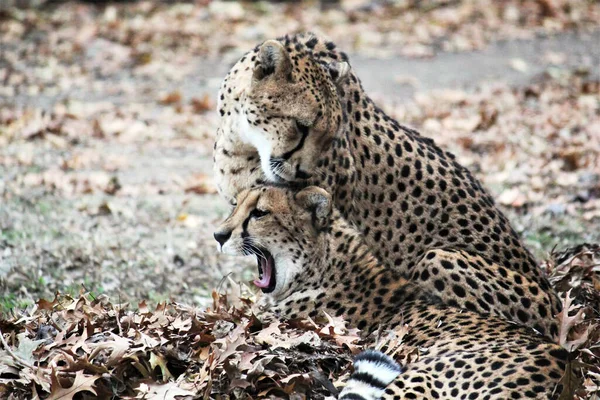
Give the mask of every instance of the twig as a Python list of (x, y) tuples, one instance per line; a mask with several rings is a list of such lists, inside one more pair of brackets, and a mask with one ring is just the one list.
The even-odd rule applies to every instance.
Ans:
[(221, 290), (224, 283), (227, 279), (233, 272), (229, 272), (229, 273), (223, 276), (219, 282), (216, 288), (217, 293), (220, 295), (221, 295)]
[(81, 285), (85, 291), (86, 292), (87, 292), (92, 299), (92, 301), (95, 301), (96, 299), (92, 292), (89, 290), (87, 288), (84, 283), (81, 283)]
[(118, 326), (119, 331), (119, 335), (123, 337), (123, 332), (122, 327), (120, 321), (120, 307), (118, 312), (117, 308), (113, 305), (113, 310), (115, 311), (116, 315), (116, 322)]

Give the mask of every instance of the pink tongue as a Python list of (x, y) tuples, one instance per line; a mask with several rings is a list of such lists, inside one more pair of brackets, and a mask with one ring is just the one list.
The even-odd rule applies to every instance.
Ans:
[(270, 260), (266, 260), (263, 258), (260, 259), (262, 271), (262, 277), (259, 279), (255, 279), (253, 282), (257, 287), (262, 288), (268, 288), (271, 280), (272, 268)]

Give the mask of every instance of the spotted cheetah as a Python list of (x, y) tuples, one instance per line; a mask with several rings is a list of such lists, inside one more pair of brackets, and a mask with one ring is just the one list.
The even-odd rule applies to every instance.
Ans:
[(235, 255), (256, 255), (260, 277), (253, 282), (263, 291), (257, 305), (261, 311), (269, 309), (283, 317), (291, 318), (308, 317), (317, 318), (321, 312), (344, 317), (352, 327), (359, 328), (368, 342), (374, 332), (409, 325), (409, 333), (404, 339), (404, 346), (421, 351), (418, 360), (406, 363), (391, 384), (373, 378), (384, 376), (367, 368), (359, 362), (359, 369), (339, 398), (346, 399), (409, 399), (414, 398), (441, 399), (460, 398), (495, 399), (524, 398), (549, 399), (561, 390), (556, 387), (566, 366), (567, 352), (529, 328), (510, 323), (503, 319), (442, 304), (435, 291), (427, 292), (402, 276), (398, 270), (389, 268), (379, 262), (358, 231), (332, 206), (333, 200), (325, 190), (313, 186), (294, 192), (288, 188), (270, 186), (241, 191), (237, 199), (237, 206), (214, 235), (223, 252)]
[(220, 89), (218, 107), (221, 116), (214, 149), (215, 174), (220, 192), (234, 204), (237, 192), (266, 182), (296, 186), (317, 185), (330, 192), (342, 216), (358, 227), (379, 260), (420, 285), (425, 290), (435, 290), (445, 304), (483, 313), (490, 313), (531, 327), (552, 338), (556, 338), (558, 329), (554, 316), (560, 311), (561, 303), (531, 254), (524, 246), (508, 221), (482, 186), (452, 155), (436, 146), (434, 141), (399, 123), (382, 111), (365, 93), (358, 78), (352, 71), (346, 54), (337, 50), (334, 44), (309, 34), (301, 34), (264, 42), (245, 55), (231, 68)]

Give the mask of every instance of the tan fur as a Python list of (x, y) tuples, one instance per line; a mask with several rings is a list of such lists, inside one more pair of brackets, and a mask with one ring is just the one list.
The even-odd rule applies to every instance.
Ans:
[[(345, 318), (351, 327), (357, 327), (368, 340), (373, 340), (371, 334), (378, 330), (395, 329), (405, 324), (411, 327), (404, 343), (407, 349), (419, 349), (421, 355), (418, 360), (407, 364), (398, 378), (387, 389), (384, 399), (433, 398), (449, 399), (477, 395), (479, 399), (535, 398), (550, 399), (564, 370), (567, 352), (530, 329), (511, 324), (500, 318), (444, 305), (436, 290), (429, 291), (404, 278), (401, 274), (379, 263), (358, 232), (343, 219), (338, 211), (327, 206), (329, 195), (319, 188), (310, 187), (296, 193), (284, 188), (264, 187), (240, 193), (238, 205), (231, 216), (219, 228), (220, 233), (231, 233), (231, 241), (260, 243), (257, 251), (266, 251), (277, 256), (275, 267), (277, 276), (286, 274), (288, 266), (295, 269), (296, 274), (286, 287), (280, 287), (272, 294), (263, 294), (260, 303), (263, 310), (268, 309), (288, 318), (309, 317), (322, 317), (322, 312)], [(259, 218), (251, 218), (251, 212), (257, 208), (271, 213)], [(426, 270), (431, 259), (418, 268)], [(314, 218), (316, 212), (321, 213), (321, 221)], [(436, 258), (449, 256), (437, 253)]]
[[(232, 202), (240, 191), (267, 182), (297, 186), (313, 184), (322, 187), (332, 194), (333, 203), (344, 217), (359, 229), (377, 258), (387, 266), (407, 276), (420, 276), (426, 256), (439, 254), (428, 263), (429, 272), (444, 270), (443, 261), (450, 261), (454, 269), (467, 264), (467, 270), (448, 271), (447, 278), (452, 280), (452, 272), (460, 272), (461, 285), (483, 273), (489, 280), (483, 289), (464, 286), (465, 297), (456, 296), (451, 290), (440, 290), (439, 297), (450, 305), (458, 304), (477, 312), (494, 314), (536, 329), (552, 338), (557, 338), (558, 328), (553, 318), (561, 308), (560, 302), (530, 253), (525, 248), (508, 221), (478, 181), (448, 153), (436, 146), (434, 142), (386, 115), (364, 92), (357, 76), (348, 67), (346, 55), (335, 49), (335, 45), (310, 35), (297, 35), (267, 42), (245, 55), (232, 69), (224, 81), (220, 92), (219, 111), (222, 116), (215, 145), (215, 172), (220, 192)], [(482, 297), (482, 291), (494, 292), (492, 297)]]

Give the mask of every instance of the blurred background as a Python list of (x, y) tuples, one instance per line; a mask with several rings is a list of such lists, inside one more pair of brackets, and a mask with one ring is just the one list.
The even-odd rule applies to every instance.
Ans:
[(327, 37), (350, 55), (351, 64), (376, 102), (400, 122), (414, 127), (452, 152), (484, 182), (537, 257), (542, 261), (553, 248), (600, 240), (600, 2), (588, 0), (365, 0), (270, 2), (200, 1), (196, 2), (0, 0), (0, 313), (28, 306), (42, 297), (52, 298), (55, 291), (76, 294), (82, 289), (128, 302), (172, 300), (205, 305), (212, 289), (230, 272), (234, 280), (250, 280), (255, 271), (238, 259), (218, 256), (211, 232), (230, 210), (216, 193), (212, 178), (212, 146), (218, 120), (215, 111), (218, 86), (232, 64), (244, 53), (263, 40), (307, 30)]

